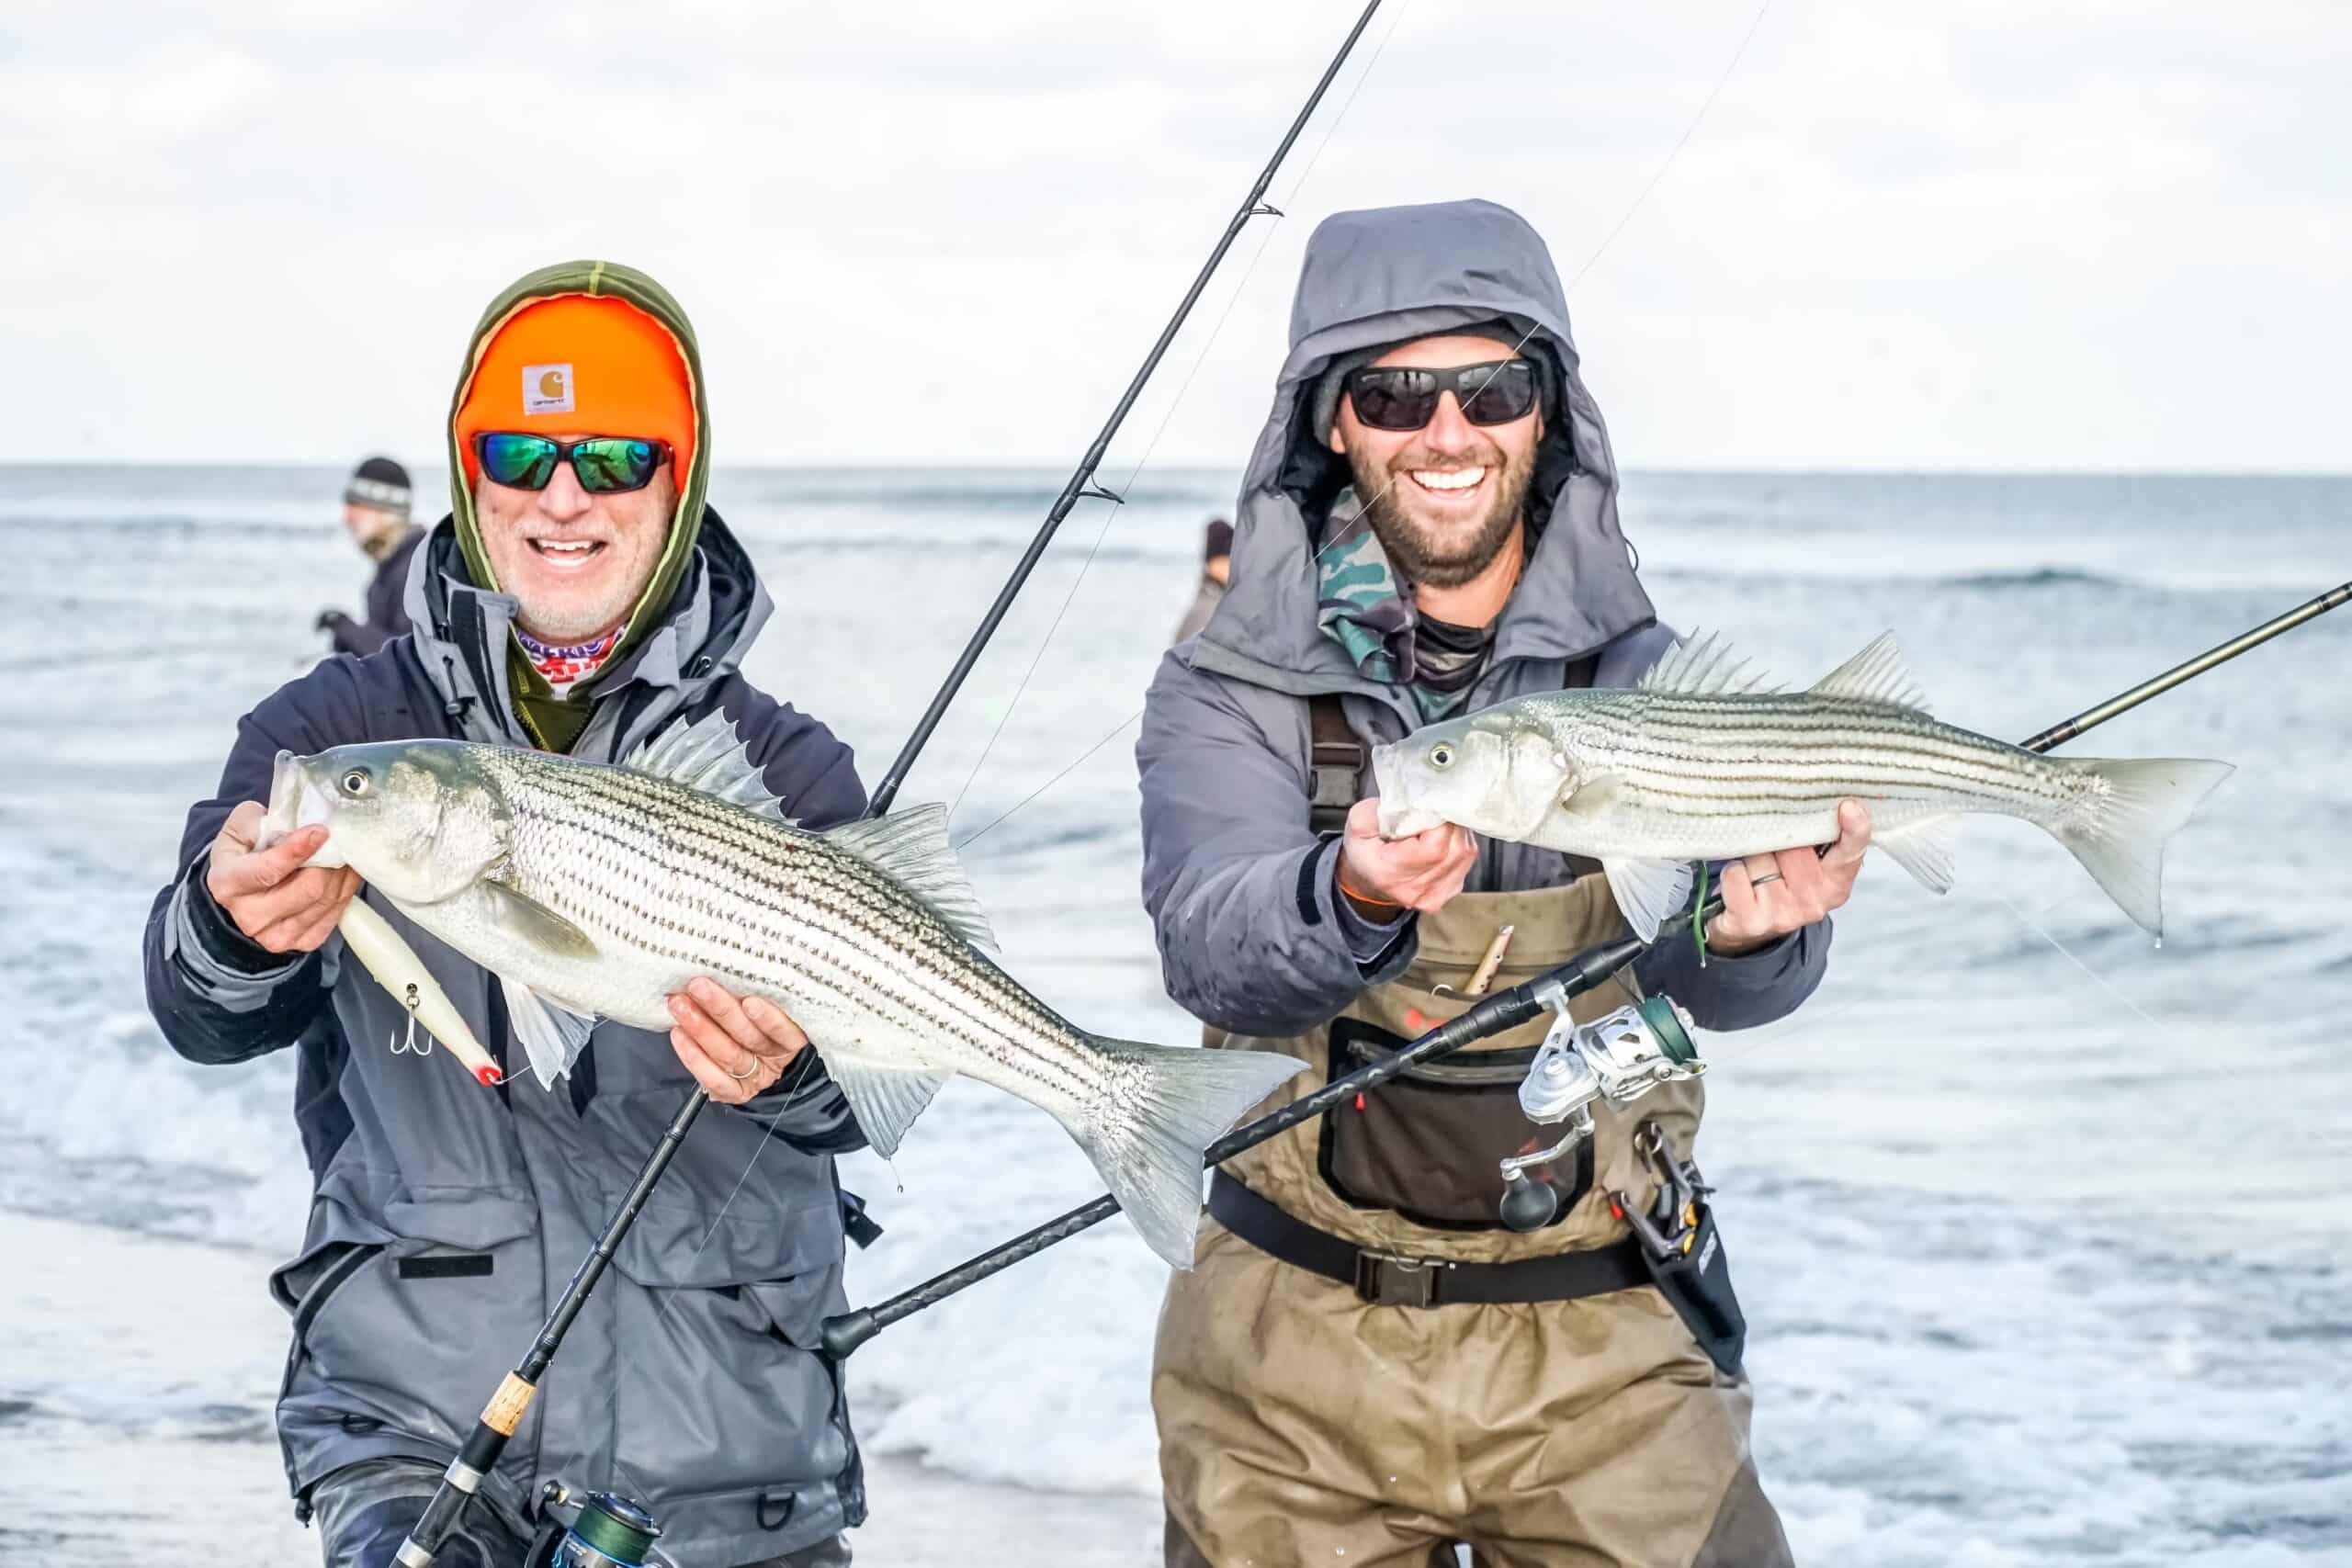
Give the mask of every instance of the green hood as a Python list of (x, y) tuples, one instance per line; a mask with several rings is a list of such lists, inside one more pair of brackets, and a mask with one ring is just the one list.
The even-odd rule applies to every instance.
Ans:
[[(614, 262), (582, 260), (550, 265), (527, 274), (503, 290), (483, 313), (469, 341), (446, 424), (454, 525), (467, 570), (477, 587), (502, 592), (482, 543), (455, 424), (485, 348), (504, 323), (526, 307), (547, 299), (573, 295), (614, 298), (628, 302), (660, 322), (673, 336), (688, 372), (695, 423), (695, 450), (688, 473), (676, 477), (679, 497), (662, 555), (605, 668), (616, 668), (625, 655), (657, 626), (693, 559), (702, 527), (712, 434), (697, 343), (686, 313), (665, 288), (647, 275)], [(558, 698), (510, 636), (508, 659), (516, 701), (534, 733), (550, 750), (567, 750), (587, 723), (593, 702)], [(595, 684), (593, 678), (572, 694), (583, 700)]]

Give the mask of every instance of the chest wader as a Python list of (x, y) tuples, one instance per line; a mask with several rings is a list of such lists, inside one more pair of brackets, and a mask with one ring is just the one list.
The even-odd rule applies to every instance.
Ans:
[[(1425, 1564), (1442, 1543), (1464, 1540), (1494, 1568), (1575, 1563), (1761, 1565), (1787, 1562), (1787, 1547), (1748, 1458), (1748, 1386), (1719, 1370), (1657, 1288), (1611, 1194), (1648, 1204), (1659, 1183), (1634, 1140), (1649, 1122), (1687, 1159), (1703, 1107), (1696, 1082), (1664, 1084), (1630, 1107), (1594, 1106), (1595, 1134), (1545, 1175), (1562, 1197), (1555, 1223), (1525, 1235), (1500, 1226), (1501, 1157), (1555, 1143), (1560, 1130), (1526, 1122), (1516, 1093), (1545, 1027), (1541, 1021), (1429, 1066), (1237, 1157), (1215, 1174), (1195, 1270), (1173, 1277), (1159, 1325), (1153, 1382), (1171, 1564)], [(1513, 931), (1487, 988), (1519, 984), (1625, 931), (1603, 876), (1586, 874), (1564, 887), (1461, 896), (1419, 922), (1418, 957), (1397, 980), (1367, 990), (1329, 1023), (1287, 1040), (1211, 1034), (1211, 1043), (1293, 1054), (1311, 1065), (1260, 1108), (1270, 1111), (1466, 1010), (1502, 926)], [(1607, 986), (1573, 1002), (1580, 1022), (1634, 1000), (1631, 989)], [(1318, 763), (1338, 750), (1317, 720)], [(1345, 810), (1325, 779), (1317, 805)]]

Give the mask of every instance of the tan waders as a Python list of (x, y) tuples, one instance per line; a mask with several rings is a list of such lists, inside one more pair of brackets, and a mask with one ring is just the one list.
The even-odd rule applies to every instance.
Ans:
[[(1789, 1562), (1787, 1546), (1748, 1457), (1749, 1389), (1718, 1370), (1661, 1293), (1639, 1277), (1639, 1253), (1609, 1202), (1613, 1190), (1646, 1203), (1657, 1179), (1633, 1145), (1634, 1129), (1654, 1121), (1687, 1159), (1702, 1107), (1696, 1083), (1667, 1084), (1626, 1110), (1596, 1106), (1597, 1138), (1550, 1172), (1564, 1203), (1555, 1224), (1521, 1235), (1496, 1223), (1499, 1158), (1556, 1139), (1518, 1118), (1516, 1091), (1542, 1021), (1442, 1061), (1244, 1154), (1222, 1168), (1211, 1205), (1240, 1222), (1271, 1207), (1310, 1227), (1355, 1265), (1351, 1282), (1272, 1256), (1214, 1218), (1204, 1221), (1196, 1269), (1174, 1278), (1159, 1326), (1153, 1385), (1172, 1563), (1233, 1568), (1421, 1568), (1461, 1540), (1495, 1568), (1597, 1564), (1766, 1568)], [(1232, 1046), (1288, 1051), (1313, 1065), (1267, 1102), (1270, 1110), (1468, 1008), (1465, 987), (1502, 925), (1516, 928), (1493, 987), (1518, 984), (1623, 931), (1603, 878), (1587, 874), (1563, 889), (1462, 896), (1420, 921), (1419, 958), (1398, 981), (1369, 990), (1330, 1024), (1288, 1041), (1231, 1037)], [(1493, 1265), (1575, 1253), (1554, 1267), (1591, 1266), (1576, 1299), (1447, 1301), (1449, 1265)], [(1624, 1006), (1631, 994), (1608, 986), (1576, 1001), (1579, 1021)]]

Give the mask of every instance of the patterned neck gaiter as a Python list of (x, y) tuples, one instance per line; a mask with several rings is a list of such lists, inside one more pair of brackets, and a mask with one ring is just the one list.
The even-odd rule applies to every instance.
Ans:
[(558, 697), (563, 697), (572, 685), (593, 674), (610, 656), (619, 641), (623, 628), (617, 627), (596, 640), (566, 646), (553, 646), (541, 642), (516, 625), (514, 634), (536, 670)]
[(1319, 626), (1369, 680), (1408, 687), (1425, 723), (1446, 717), (1462, 706), (1492, 650), (1494, 627), (1464, 628), (1416, 615), (1409, 584), (1401, 581), (1351, 487), (1335, 498), (1317, 557)]

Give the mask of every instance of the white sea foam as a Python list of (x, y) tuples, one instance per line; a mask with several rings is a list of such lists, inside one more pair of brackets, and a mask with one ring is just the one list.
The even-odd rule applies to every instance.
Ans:
[[(2241, 766), (2167, 857), (2167, 943), (2154, 951), (2055, 845), (2026, 828), (1972, 822), (1949, 899), (1875, 865), (1838, 931), (1829, 982), (1794, 1020), (1705, 1043), (1718, 1062), (1704, 1149), (1750, 1321), (1759, 1463), (1808, 1562), (2317, 1564), (2352, 1554), (2352, 1403), (2336, 1395), (2352, 1330), (2352, 1072), (2337, 1023), (2352, 1008), (2352, 796), (2341, 759), (2352, 724), (2352, 616), (2315, 625), (2115, 724), (2077, 751), (2221, 756)], [(191, 800), (209, 794), (238, 714), (305, 666), (316, 608), (356, 601), (364, 570), (334, 525), (335, 475), (297, 472), (1, 469), (0, 873), (11, 891), (0, 959), (0, 1203), (279, 1248), (298, 1231), (306, 1190), (287, 1058), (200, 1069), (173, 1057), (141, 1011), (137, 937)], [(1637, 475), (1625, 508), (1668, 620), (1723, 630), (1783, 679), (1807, 682), (1891, 626), (1943, 717), (1998, 736), (2034, 731), (2342, 578), (2337, 546), (2312, 527), (2352, 504), (2345, 481), (1841, 479)], [(1058, 475), (752, 475), (717, 488), (779, 602), (751, 674), (843, 733), (876, 778), (988, 600)], [(865, 1440), (981, 1479), (1146, 1493), (1157, 1477), (1145, 1379), (1163, 1271), (1117, 1220), (885, 1334), (850, 1364)], [(1230, 502), (1226, 479), (1166, 480), (1126, 509), (968, 794), (964, 787), (1092, 543), (1100, 514), (1079, 513), (902, 795), (956, 800), (958, 838), (996, 818), (1133, 711), (1186, 596), (1201, 518)], [(1131, 739), (1122, 737), (967, 852), (1015, 973), (1089, 1028), (1176, 1042), (1194, 1030), (1163, 998), (1138, 887)], [(964, 1083), (946, 1090), (896, 1161), (843, 1164), (890, 1234), (852, 1265), (853, 1297), (870, 1302), (1094, 1194), (1085, 1159), (1029, 1107)], [(198, 1367), (162, 1421), (209, 1419), (217, 1379)], [(2105, 981), (2102, 987), (2008, 910), (2007, 898)]]

